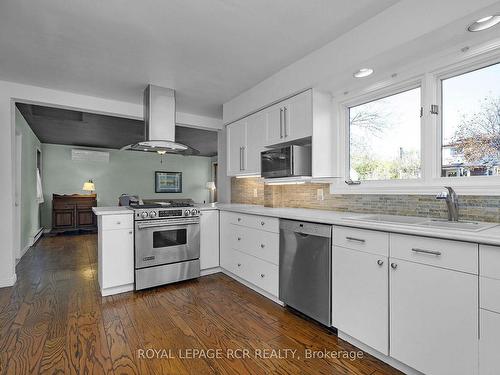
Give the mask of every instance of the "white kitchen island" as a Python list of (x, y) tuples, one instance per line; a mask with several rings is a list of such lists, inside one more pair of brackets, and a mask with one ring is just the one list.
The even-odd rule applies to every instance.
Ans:
[(98, 280), (102, 297), (134, 290), (134, 226), (133, 211), (126, 207), (94, 207), (93, 211), (98, 218)]

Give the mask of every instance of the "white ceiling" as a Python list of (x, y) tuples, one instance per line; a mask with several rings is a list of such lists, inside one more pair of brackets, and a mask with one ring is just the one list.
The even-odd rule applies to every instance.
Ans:
[(137, 103), (142, 102), (142, 92), (147, 82), (176, 89), (178, 111), (221, 118), (222, 104), (286, 66), (346, 32), (397, 2), (397, 0), (131, 0), (43, 0), (0, 0), (0, 79)]

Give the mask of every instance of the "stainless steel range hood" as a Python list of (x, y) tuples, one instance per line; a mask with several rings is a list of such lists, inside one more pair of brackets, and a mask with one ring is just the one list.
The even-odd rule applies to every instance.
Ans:
[(144, 91), (144, 109), (145, 131), (144, 136), (145, 140), (140, 142), (123, 147), (122, 150), (127, 150), (147, 152), (155, 152), (159, 154), (172, 153), (186, 155), (196, 155), (200, 152), (186, 145), (175, 142), (175, 126), (176, 122), (175, 93), (173, 89), (153, 85), (149, 84)]

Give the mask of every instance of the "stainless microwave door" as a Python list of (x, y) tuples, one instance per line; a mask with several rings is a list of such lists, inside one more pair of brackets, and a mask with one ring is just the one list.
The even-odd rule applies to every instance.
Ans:
[(175, 225), (167, 225), (155, 227), (142, 227), (139, 223), (135, 223), (135, 267), (140, 268), (195, 259), (199, 259), (200, 249), (200, 233), (199, 224)]
[(261, 152), (261, 175), (264, 177), (286, 177), (292, 175), (291, 164), (291, 147), (286, 147), (278, 149)]

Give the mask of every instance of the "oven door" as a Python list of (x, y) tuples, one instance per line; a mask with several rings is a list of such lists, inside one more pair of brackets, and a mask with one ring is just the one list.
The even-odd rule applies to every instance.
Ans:
[(200, 254), (200, 237), (199, 218), (192, 218), (189, 223), (183, 223), (169, 224), (167, 220), (141, 221), (135, 222), (135, 268), (141, 268), (198, 259)]
[(291, 151), (291, 147), (285, 147), (283, 148), (275, 149), (261, 152), (261, 176), (265, 178), (290, 177), (293, 174), (291, 162), (292, 158)]

